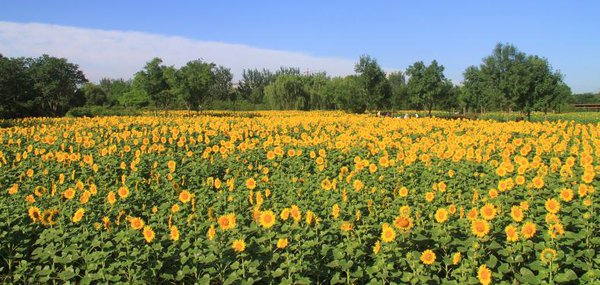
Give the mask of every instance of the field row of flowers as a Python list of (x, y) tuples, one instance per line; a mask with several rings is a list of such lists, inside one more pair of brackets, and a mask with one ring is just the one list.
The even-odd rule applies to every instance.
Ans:
[(483, 284), (600, 283), (598, 192), (600, 169), (600, 124), (471, 121), (422, 118), (395, 119), (327, 112), (265, 112), (256, 117), (204, 115), (190, 118), (183, 115), (91, 118), (26, 119), (0, 131), (0, 278), (5, 283), (125, 283), (274, 284), (378, 284), (411, 283)]

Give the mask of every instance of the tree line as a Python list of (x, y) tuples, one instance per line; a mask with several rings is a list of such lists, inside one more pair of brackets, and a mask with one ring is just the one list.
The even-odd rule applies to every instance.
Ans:
[[(303, 73), (296, 67), (283, 67), (276, 71), (254, 69), (244, 70), (240, 81), (234, 84), (231, 69), (199, 59), (190, 61), (180, 68), (165, 65), (160, 57), (152, 59), (130, 80), (104, 78), (98, 83), (88, 82), (77, 64), (69, 63), (65, 58), (57, 58), (46, 55), (36, 58), (8, 58), (0, 55), (0, 116), (6, 118), (33, 116), (62, 116), (73, 107), (100, 106), (107, 108), (149, 108), (157, 110), (184, 109), (190, 112), (213, 108), (218, 103), (226, 108), (233, 109), (240, 105), (260, 106), (265, 109), (298, 110), (343, 110), (354, 113), (362, 113), (368, 110), (426, 110), (430, 115), (432, 110), (444, 110), (465, 113), (483, 113), (493, 111), (517, 111), (529, 116), (534, 111), (561, 112), (567, 104), (582, 100), (582, 96), (573, 96), (570, 89), (563, 81), (564, 75), (552, 67), (546, 58), (526, 54), (510, 44), (497, 44), (490, 55), (483, 58), (481, 64), (468, 67), (464, 72), (464, 80), (461, 85), (456, 85), (444, 76), (444, 67), (435, 60), (429, 63), (419, 61), (409, 66), (406, 70), (386, 73), (375, 59), (367, 55), (361, 56), (355, 66), (355, 74), (343, 77), (332, 77), (324, 73)], [(600, 95), (586, 94), (586, 102), (600, 101)]]

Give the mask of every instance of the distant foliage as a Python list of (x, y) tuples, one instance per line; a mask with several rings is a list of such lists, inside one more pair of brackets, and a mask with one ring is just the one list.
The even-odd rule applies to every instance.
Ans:
[(251, 110), (275, 109), (282, 110), (343, 110), (350, 113), (405, 110), (423, 111), (430, 117), (435, 109), (460, 116), (483, 115), (489, 112), (502, 111), (531, 119), (532, 112), (557, 113), (574, 110), (574, 103), (600, 103), (600, 95), (591, 93), (574, 95), (564, 81), (564, 75), (552, 67), (546, 58), (536, 55), (528, 55), (509, 44), (497, 44), (490, 55), (485, 57), (479, 65), (470, 66), (463, 72), (464, 80), (457, 86), (444, 75), (445, 67), (434, 59), (429, 65), (419, 60), (402, 71), (386, 72), (372, 56), (362, 55), (355, 64), (355, 74), (342, 77), (331, 77), (323, 72), (312, 73), (293, 67), (281, 67), (277, 70), (259, 69), (244, 70), (240, 80), (234, 84), (231, 69), (200, 59), (192, 60), (180, 67), (164, 65), (162, 58), (152, 58), (131, 80), (103, 78), (98, 84), (88, 82), (76, 64), (46, 55), (36, 58), (9, 58), (0, 56), (0, 117), (7, 118), (34, 116), (62, 116), (71, 108), (85, 106), (101, 106), (107, 108), (153, 108), (157, 110), (179, 110), (198, 111), (212, 109)]

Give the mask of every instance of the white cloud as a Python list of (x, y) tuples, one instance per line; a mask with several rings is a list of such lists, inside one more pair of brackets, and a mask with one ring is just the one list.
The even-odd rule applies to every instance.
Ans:
[(145, 63), (154, 57), (161, 57), (165, 64), (179, 67), (189, 61), (198, 58), (231, 68), (236, 80), (240, 78), (243, 69), (258, 68), (277, 69), (282, 66), (298, 67), (303, 71), (324, 71), (333, 76), (352, 74), (354, 64), (353, 60), (312, 56), (298, 52), (265, 49), (237, 44), (196, 40), (185, 38), (130, 31), (102, 30), (36, 23), (0, 22), (0, 54), (11, 57), (36, 57), (44, 54), (67, 58), (70, 62), (77, 63), (88, 79), (96, 81), (103, 77), (132, 79), (134, 73), (142, 69)]

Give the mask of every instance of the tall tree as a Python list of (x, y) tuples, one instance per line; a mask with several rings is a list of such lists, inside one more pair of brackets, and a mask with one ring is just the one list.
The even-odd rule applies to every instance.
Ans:
[[(465, 71), (465, 82), (466, 91), (470, 93), (470, 103), (475, 103), (479, 98), (490, 99), (507, 111), (518, 110), (522, 112), (530, 119), (532, 111), (539, 110), (546, 112), (550, 109), (563, 104), (568, 93), (564, 87), (559, 87), (563, 84), (561, 72), (554, 71), (546, 59), (535, 55), (527, 55), (510, 44), (497, 44), (490, 56), (485, 57), (479, 68), (471, 67)], [(482, 99), (479, 104), (487, 101)]]
[(37, 95), (36, 91), (33, 87), (33, 80), (30, 74), (28, 64), (28, 60), (24, 58), (14, 58), (0, 57), (0, 118), (7, 118), (22, 117), (30, 115), (36, 115), (34, 105), (34, 100)]
[(505, 110), (510, 111), (516, 108), (523, 109), (523, 103), (527, 101), (526, 97), (528, 96), (529, 88), (528, 83), (530, 80), (527, 65), (527, 58), (526, 54), (518, 50), (514, 45), (508, 44), (502, 44), (498, 43), (494, 49), (492, 55), (483, 59), (483, 63), (480, 68), (484, 78), (490, 82), (486, 83), (498, 92), (503, 95), (502, 105)]
[(275, 75), (270, 71), (266, 69), (261, 70), (255, 69), (243, 70), (242, 79), (239, 83), (238, 90), (242, 98), (252, 103), (262, 103), (264, 96), (264, 88), (273, 81), (275, 80)]
[(338, 106), (347, 112), (354, 113), (363, 113), (366, 111), (369, 99), (368, 95), (364, 87), (362, 80), (357, 75), (351, 75), (344, 78), (335, 78), (331, 81), (331, 85), (327, 88), (327, 92), (332, 92), (331, 96), (335, 96)]
[(317, 73), (303, 76), (304, 88), (308, 95), (309, 100), (310, 104), (310, 109), (335, 109), (335, 97), (326, 97), (325, 89), (327, 85), (330, 80), (325, 72), (320, 72), (322, 73)]
[(460, 93), (459, 98), (464, 108), (464, 112), (468, 112), (474, 110), (479, 112), (482, 114), (489, 110), (500, 108), (504, 107), (505, 98), (503, 93), (494, 86), (491, 80), (476, 66), (469, 66), (463, 74), (464, 79), (463, 86)]
[(406, 72), (409, 77), (409, 80), (407, 85), (412, 103), (419, 107), (421, 109), (425, 109), (428, 111), (428, 115), (431, 116), (431, 112), (436, 102), (442, 99), (449, 94), (451, 83), (445, 77), (443, 73), (444, 69), (443, 65), (439, 65), (434, 59), (428, 67), (421, 61), (415, 63), (408, 68)]
[(361, 84), (368, 98), (367, 103), (367, 108), (378, 109), (382, 109), (389, 105), (391, 94), (391, 88), (387, 80), (384, 72), (377, 62), (377, 60), (367, 55), (364, 55), (359, 58), (359, 62), (355, 66), (355, 71), (358, 75)]
[(215, 77), (212, 70), (216, 66), (212, 63), (208, 63), (198, 59), (189, 62), (178, 70), (175, 76), (175, 85), (178, 91), (182, 96), (182, 98), (188, 111), (193, 110), (199, 110), (200, 105), (208, 98), (211, 86), (213, 86)]
[(99, 83), (99, 85), (102, 89), (106, 95), (108, 105), (113, 106), (118, 105), (122, 98), (126, 93), (131, 91), (131, 80), (117, 79), (102, 78)]
[(273, 108), (286, 110), (293, 109), (308, 110), (310, 107), (310, 97), (304, 86), (303, 78), (299, 75), (282, 75), (277, 77), (277, 79), (265, 88), (265, 99)]
[(70, 103), (74, 100), (76, 96), (82, 95), (77, 92), (79, 86), (87, 81), (83, 73), (76, 64), (69, 63), (65, 58), (58, 58), (47, 55), (42, 55), (41, 57), (33, 59), (30, 64), (31, 75), (34, 83), (34, 87), (40, 95), (36, 97), (37, 103), (44, 111), (44, 115), (57, 116), (62, 115), (67, 112), (70, 107)]
[(143, 89), (147, 94), (150, 99), (154, 103), (157, 108), (162, 108), (166, 111), (173, 99), (173, 95), (170, 89), (171, 87), (168, 81), (168, 77), (165, 73), (167, 67), (161, 64), (164, 62), (159, 58), (153, 58), (151, 61), (147, 62), (143, 70), (138, 72), (136, 75), (137, 79), (141, 84)]
[(104, 105), (108, 102), (108, 98), (106, 92), (100, 86), (93, 83), (88, 82), (83, 85), (81, 89), (85, 97), (85, 104), (88, 105), (97, 106)]
[(222, 66), (215, 67), (213, 70), (214, 79), (209, 91), (210, 95), (211, 96), (219, 100), (226, 101), (235, 101), (235, 93), (233, 89), (232, 83), (233, 75), (230, 69)]
[(388, 81), (391, 87), (391, 104), (394, 108), (401, 109), (408, 109), (408, 92), (406, 84), (406, 76), (400, 71), (392, 72), (388, 77)]

